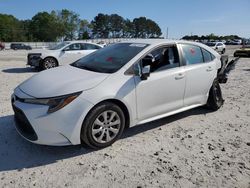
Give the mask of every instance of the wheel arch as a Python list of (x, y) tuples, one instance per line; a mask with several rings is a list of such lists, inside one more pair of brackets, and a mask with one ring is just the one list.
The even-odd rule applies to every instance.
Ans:
[(127, 107), (121, 100), (113, 98), (114, 99), (106, 99), (99, 102), (92, 107), (89, 111), (85, 117), (83, 121), (84, 122), (86, 118), (93, 109), (97, 106), (101, 104), (106, 102), (110, 102), (115, 104), (120, 107), (124, 114), (125, 118), (125, 128), (129, 128), (130, 124), (130, 116), (129, 111)]

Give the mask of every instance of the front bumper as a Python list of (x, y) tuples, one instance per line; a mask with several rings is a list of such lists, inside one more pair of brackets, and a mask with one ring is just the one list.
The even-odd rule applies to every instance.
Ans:
[(48, 106), (44, 105), (40, 105), (24, 103), (21, 98), (17, 96), (20, 90), (12, 96), (12, 104), (15, 115), (15, 123), (16, 129), (20, 135), (29, 141), (37, 144), (48, 145), (60, 146), (65, 145), (76, 145), (81, 143), (80, 134), (83, 121), (88, 112), (93, 106), (91, 103), (79, 97), (63, 108), (53, 113), (47, 114)]
[(35, 67), (39, 67), (41, 62), (42, 62), (43, 59), (41, 58), (41, 54), (28, 54), (27, 59), (27, 65), (29, 65)]

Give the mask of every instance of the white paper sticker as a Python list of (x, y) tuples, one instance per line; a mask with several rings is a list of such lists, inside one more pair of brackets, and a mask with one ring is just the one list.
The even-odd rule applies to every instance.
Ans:
[(146, 44), (134, 43), (129, 45), (132, 47), (138, 47), (142, 48), (146, 46)]

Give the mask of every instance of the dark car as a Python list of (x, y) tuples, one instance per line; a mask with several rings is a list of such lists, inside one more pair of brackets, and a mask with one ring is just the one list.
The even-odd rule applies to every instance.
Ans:
[(31, 50), (32, 49), (31, 46), (23, 44), (24, 43), (13, 43), (10, 45), (10, 49), (17, 50), (22, 49)]
[(0, 50), (6, 49), (5, 48), (5, 47), (4, 43), (0, 42)]

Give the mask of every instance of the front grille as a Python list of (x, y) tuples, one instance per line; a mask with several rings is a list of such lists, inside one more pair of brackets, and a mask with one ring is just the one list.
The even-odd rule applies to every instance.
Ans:
[(14, 114), (16, 127), (20, 133), (21, 134), (26, 138), (29, 140), (34, 141), (36, 141), (38, 138), (34, 130), (28, 120), (24, 113), (18, 108), (14, 105), (12, 105), (15, 115)]

